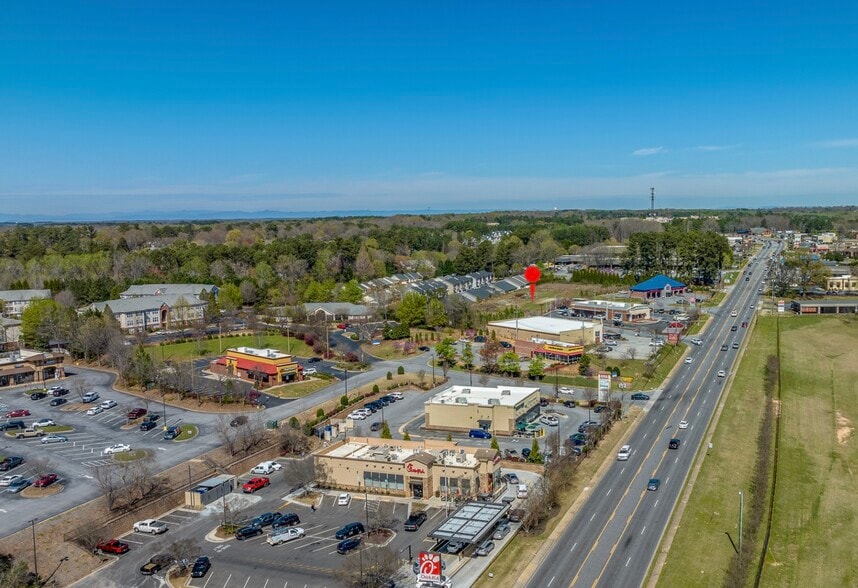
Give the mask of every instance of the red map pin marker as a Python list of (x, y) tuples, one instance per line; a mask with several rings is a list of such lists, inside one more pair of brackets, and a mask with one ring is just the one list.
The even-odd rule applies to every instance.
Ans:
[(535, 265), (529, 265), (524, 272), (524, 276), (526, 280), (530, 283), (530, 289), (531, 299), (533, 303), (535, 300), (535, 293), (536, 283), (539, 279), (541, 275), (540, 269)]

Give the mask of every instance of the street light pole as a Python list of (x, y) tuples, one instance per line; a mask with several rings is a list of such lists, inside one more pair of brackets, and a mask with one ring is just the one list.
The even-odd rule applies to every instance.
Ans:
[(31, 524), (32, 536), (33, 549), (34, 567), (34, 573), (37, 579), (38, 577), (38, 572), (37, 553), (35, 531), (35, 523), (40, 519), (34, 518), (27, 521)]
[(435, 359), (436, 357), (434, 353), (432, 355), (432, 385), (434, 389), (436, 383), (435, 376)]

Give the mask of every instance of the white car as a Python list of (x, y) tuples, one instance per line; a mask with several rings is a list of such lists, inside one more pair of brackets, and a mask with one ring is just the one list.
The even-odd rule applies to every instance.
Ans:
[(9, 486), (19, 481), (24, 479), (24, 476), (17, 474), (9, 475), (3, 477), (0, 481), (0, 487)]
[(692, 357), (688, 356), (687, 358), (686, 356), (684, 363), (687, 364), (691, 364), (693, 361)]
[(626, 461), (629, 459), (631, 451), (631, 445), (623, 445), (619, 451), (618, 450), (617, 459), (619, 461)]
[(733, 310), (731, 313), (731, 317), (737, 317), (737, 310)]
[(33, 428), (38, 428), (51, 426), (55, 426), (55, 422), (52, 419), (46, 418), (35, 421), (32, 425)]
[(355, 420), (364, 420), (367, 418), (365, 414), (363, 412), (359, 411), (355, 411), (351, 413), (346, 417)]
[(92, 415), (96, 415), (102, 413), (104, 409), (100, 406), (94, 406), (87, 410), (86, 414), (92, 416)]
[(337, 501), (337, 505), (340, 506), (348, 506), (350, 502), (351, 498), (350, 494), (346, 493), (342, 493), (338, 496)]
[(153, 519), (148, 519), (140, 521), (133, 524), (133, 531), (143, 533), (160, 534), (166, 532), (168, 529), (166, 523)]
[(559, 393), (568, 394), (574, 394), (574, 389), (570, 387), (566, 386), (562, 386), (558, 389)]
[(717, 377), (725, 377), (726, 375), (726, 371), (724, 370), (719, 370), (717, 373)]
[(751, 310), (754, 310), (755, 309), (755, 305), (753, 304), (751, 304), (750, 307)]
[(118, 405), (117, 404), (114, 400), (104, 400), (100, 405), (101, 408), (105, 409), (109, 409), (114, 407)]
[(317, 374), (317, 369), (312, 367), (307, 367), (309, 368), (304, 368), (303, 373), (304, 376), (315, 375)]
[(557, 417), (549, 415), (542, 415), (539, 420), (542, 423), (549, 426), (559, 426), (559, 420)]
[(271, 473), (282, 469), (282, 465), (280, 463), (273, 461), (266, 461), (262, 462), (250, 470), (250, 473), (255, 474), (262, 474), (266, 475)]
[(373, 413), (371, 409), (365, 408), (361, 408), (354, 411), (363, 415), (367, 418), (371, 416)]
[(390, 393), (390, 396), (397, 400), (401, 400), (404, 399), (404, 395), (400, 392), (394, 392)]
[(688, 421), (684, 420), (681, 420), (679, 424), (679, 429), (687, 429), (689, 425)]
[(127, 444), (123, 444), (119, 443), (121, 444), (116, 444), (106, 447), (102, 450), (102, 455), (111, 455), (119, 453), (127, 452), (131, 451), (131, 446)]

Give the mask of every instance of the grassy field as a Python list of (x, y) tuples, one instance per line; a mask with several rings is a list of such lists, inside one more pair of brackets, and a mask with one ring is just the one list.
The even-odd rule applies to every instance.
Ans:
[(272, 395), (286, 399), (294, 399), (303, 397), (313, 393), (332, 384), (335, 380), (327, 378), (321, 379), (314, 378), (312, 379), (266, 389), (266, 394)]
[(194, 341), (151, 346), (146, 349), (154, 360), (170, 360), (176, 362), (187, 361), (203, 357), (216, 357), (228, 348), (244, 346), (276, 349), (286, 353), (288, 349), (294, 356), (309, 357), (314, 355), (311, 349), (301, 341), (280, 335), (260, 335), (259, 337), (251, 335), (223, 337), (220, 341), (216, 338), (210, 340), (206, 339), (199, 342)]
[[(781, 375), (782, 381), (780, 447), (778, 455), (778, 481), (774, 502), (772, 530), (762, 581), (763, 586), (858, 586), (858, 574), (853, 563), (858, 557), (858, 543), (854, 540), (858, 526), (854, 505), (854, 473), (851, 465), (858, 458), (853, 433), (858, 411), (855, 401), (858, 390), (858, 366), (854, 351), (858, 342), (858, 321), (835, 317), (806, 317), (781, 319)], [(760, 318), (738, 372), (713, 441), (714, 448), (704, 465), (675, 538), (659, 586), (721, 586), (733, 549), (726, 534), (737, 537), (738, 490), (748, 491), (755, 451), (732, 451), (728, 448), (754, 447), (763, 405), (763, 366), (767, 355), (775, 353), (776, 317)]]
[(854, 424), (858, 418), (858, 363), (855, 351), (858, 346), (858, 320), (835, 317), (805, 317), (781, 321), (782, 411), (778, 482), (775, 498), (772, 533), (762, 580), (762, 585), (858, 586), (858, 574), (855, 564), (858, 559), (858, 519), (855, 506), (855, 474), (853, 466), (858, 458), (854, 436)]
[[(733, 382), (729, 397), (713, 439), (713, 449), (706, 458), (681, 521), (660, 579), (659, 586), (676, 588), (694, 586), (721, 587), (724, 582), (724, 572), (734, 553), (731, 537), (736, 542), (738, 534), (738, 491), (747, 492), (753, 469), (758, 426), (764, 407), (763, 381), (766, 358), (775, 353), (776, 325), (773, 319), (762, 319), (758, 322)], [(738, 452), (736, 448), (749, 448)]]

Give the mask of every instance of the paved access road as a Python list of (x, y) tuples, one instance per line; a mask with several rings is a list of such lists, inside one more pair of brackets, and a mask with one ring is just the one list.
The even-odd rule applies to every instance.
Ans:
[[(649, 401), (641, 422), (626, 442), (633, 446), (629, 461), (614, 463), (600, 482), (589, 490), (589, 498), (540, 565), (527, 586), (531, 588), (543, 587), (638, 586), (642, 585), (707, 427), (728, 377), (719, 377), (716, 372), (723, 369), (729, 376), (742, 350), (733, 349), (733, 342), (742, 343), (748, 331), (740, 325), (753, 315), (750, 306), (758, 303), (757, 287), (762, 283), (766, 257), (781, 248), (773, 243), (765, 246), (752, 265), (749, 281), (740, 280), (721, 306), (715, 311), (701, 346), (691, 346), (689, 353), (693, 363), (680, 365), (672, 381)], [(647, 491), (647, 482), (652, 478), (660, 479), (658, 491)], [(675, 450), (668, 449), (668, 441), (674, 437), (681, 439), (680, 447)], [(682, 419), (688, 421), (688, 428), (680, 430), (677, 426)], [(722, 344), (729, 346), (722, 352)]]

